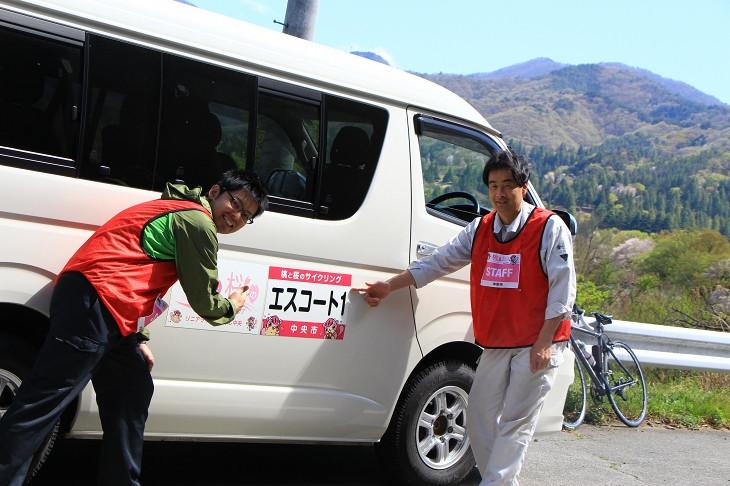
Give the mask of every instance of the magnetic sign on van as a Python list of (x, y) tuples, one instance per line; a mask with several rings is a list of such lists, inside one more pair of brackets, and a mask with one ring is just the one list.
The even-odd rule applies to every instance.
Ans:
[(339, 340), (344, 338), (345, 325), (344, 320), (348, 299), (348, 293), (353, 276), (347, 274), (280, 267), (270, 267), (269, 273), (265, 315), (261, 334)]
[(165, 326), (272, 336), (281, 336), (340, 340), (344, 338), (346, 311), (349, 304), (349, 291), (353, 275), (341, 273), (250, 264), (244, 264), (239, 262), (219, 261), (219, 294), (228, 295), (240, 286), (249, 285), (249, 295), (245, 306), (231, 323), (220, 326), (212, 326), (193, 311), (179, 283), (175, 284), (171, 290), (170, 304)]

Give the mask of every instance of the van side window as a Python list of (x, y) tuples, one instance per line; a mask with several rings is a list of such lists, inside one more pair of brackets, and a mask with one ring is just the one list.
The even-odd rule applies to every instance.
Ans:
[(217, 182), (222, 172), (235, 168), (246, 169), (249, 116), (254, 83), (252, 76), (190, 59), (164, 54), (163, 62), (162, 98), (158, 161), (155, 187), (161, 190), (168, 181), (180, 181), (192, 187), (201, 185), (205, 192)]
[(89, 39), (89, 75), (88, 108), (86, 113), (85, 144), (81, 167), (81, 177), (144, 189), (152, 189), (155, 167), (155, 157), (159, 111), (160, 54), (151, 50), (93, 35)]
[(319, 151), (319, 104), (291, 98), (286, 98), (263, 92), (259, 95), (256, 144), (254, 167), (256, 172), (265, 184), (271, 196), (311, 202), (313, 190), (314, 171)]
[[(378, 161), (387, 125), (388, 115), (386, 110), (350, 100), (287, 86), (283, 83), (263, 78), (259, 95), (254, 169), (265, 183), (272, 199), (271, 210), (334, 220), (344, 219), (353, 215), (361, 205), (368, 190)], [(320, 147), (320, 140), (324, 140), (326, 151)]]
[[(0, 146), (21, 151), (35, 153), (31, 155), (13, 154), (17, 158), (42, 161), (71, 166), (76, 155), (78, 132), (82, 56), (81, 45), (10, 29), (0, 25), (0, 81)], [(50, 155), (54, 158), (37, 157), (39, 154)], [(8, 150), (2, 149), (3, 154), (8, 154)]]
[[(0, 16), (0, 41), (13, 49), (0, 49), (0, 159), (3, 163), (139, 189), (161, 191), (169, 181), (208, 190), (227, 169), (240, 169), (257, 173), (269, 190), (271, 198), (270, 210), (303, 217), (339, 220), (351, 217), (362, 205), (375, 173), (387, 128), (388, 110), (276, 79), (257, 76), (203, 61), (11, 13)], [(16, 27), (30, 22), (34, 28)]]
[(332, 220), (344, 219), (353, 215), (361, 205), (370, 186), (379, 158), (387, 124), (388, 114), (385, 110), (349, 100), (328, 95), (325, 101), (327, 155), (323, 170), (320, 206), (324, 218)]
[(487, 190), (481, 179), (483, 168), (493, 152), (500, 147), (485, 134), (472, 129), (429, 117), (416, 117), (416, 133), (418, 134), (425, 200), (428, 212), (434, 216), (461, 224), (471, 221), (478, 216), (487, 212), (482, 206), (482, 202), (488, 202)]
[(179, 182), (194, 186), (200, 185), (206, 190), (216, 182), (223, 171), (237, 167), (245, 168), (248, 150), (250, 103), (254, 85), (251, 76), (199, 62), (102, 37), (91, 35), (89, 45), (89, 91), (84, 155), (82, 159), (81, 177), (145, 189), (162, 190), (167, 182)]

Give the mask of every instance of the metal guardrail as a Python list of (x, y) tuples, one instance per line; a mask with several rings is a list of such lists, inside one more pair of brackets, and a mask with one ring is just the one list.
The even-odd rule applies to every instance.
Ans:
[(674, 327), (633, 322), (614, 320), (612, 324), (606, 325), (605, 332), (613, 341), (620, 341), (630, 345), (642, 365), (666, 368), (730, 372), (730, 333)]

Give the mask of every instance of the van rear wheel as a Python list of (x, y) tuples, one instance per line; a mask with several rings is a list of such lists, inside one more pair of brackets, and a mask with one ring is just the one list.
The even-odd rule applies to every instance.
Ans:
[[(0, 417), (4, 415), (14, 400), (23, 379), (29, 375), (38, 350), (29, 343), (13, 335), (0, 333)], [(58, 434), (60, 419), (48, 434), (40, 448), (34, 455), (26, 482), (35, 476), (47, 458), (54, 444)]]
[(466, 432), (466, 408), (468, 401), (468, 394), (474, 379), (474, 368), (455, 359), (436, 363), (420, 371), (409, 380), (398, 403), (389, 427), (380, 443), (376, 444), (376, 453), (383, 468), (398, 481), (404, 484), (428, 484), (432, 485), (455, 484), (461, 481), (474, 469), (475, 463)]

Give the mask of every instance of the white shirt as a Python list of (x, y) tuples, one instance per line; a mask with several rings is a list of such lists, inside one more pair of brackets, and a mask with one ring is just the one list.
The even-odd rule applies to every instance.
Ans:
[[(548, 304), (545, 313), (545, 320), (570, 313), (576, 296), (576, 277), (573, 258), (572, 238), (568, 229), (559, 217), (552, 216), (547, 220), (540, 247), (540, 258), (542, 267), (548, 277), (549, 288), (547, 300)], [(480, 217), (471, 222), (460, 232), (431, 254), (411, 263), (408, 268), (416, 283), (416, 288), (420, 288), (442, 276), (449, 274), (471, 263), (473, 240), (478, 226), (482, 218)], [(504, 228), (506, 232), (506, 241), (513, 239), (517, 233), (525, 224), (535, 206), (523, 201), (520, 212), (513, 222), (505, 227), (498, 216), (494, 218), (494, 230), (497, 235)], [(491, 228), (485, 228), (481, 230), (490, 232)]]

